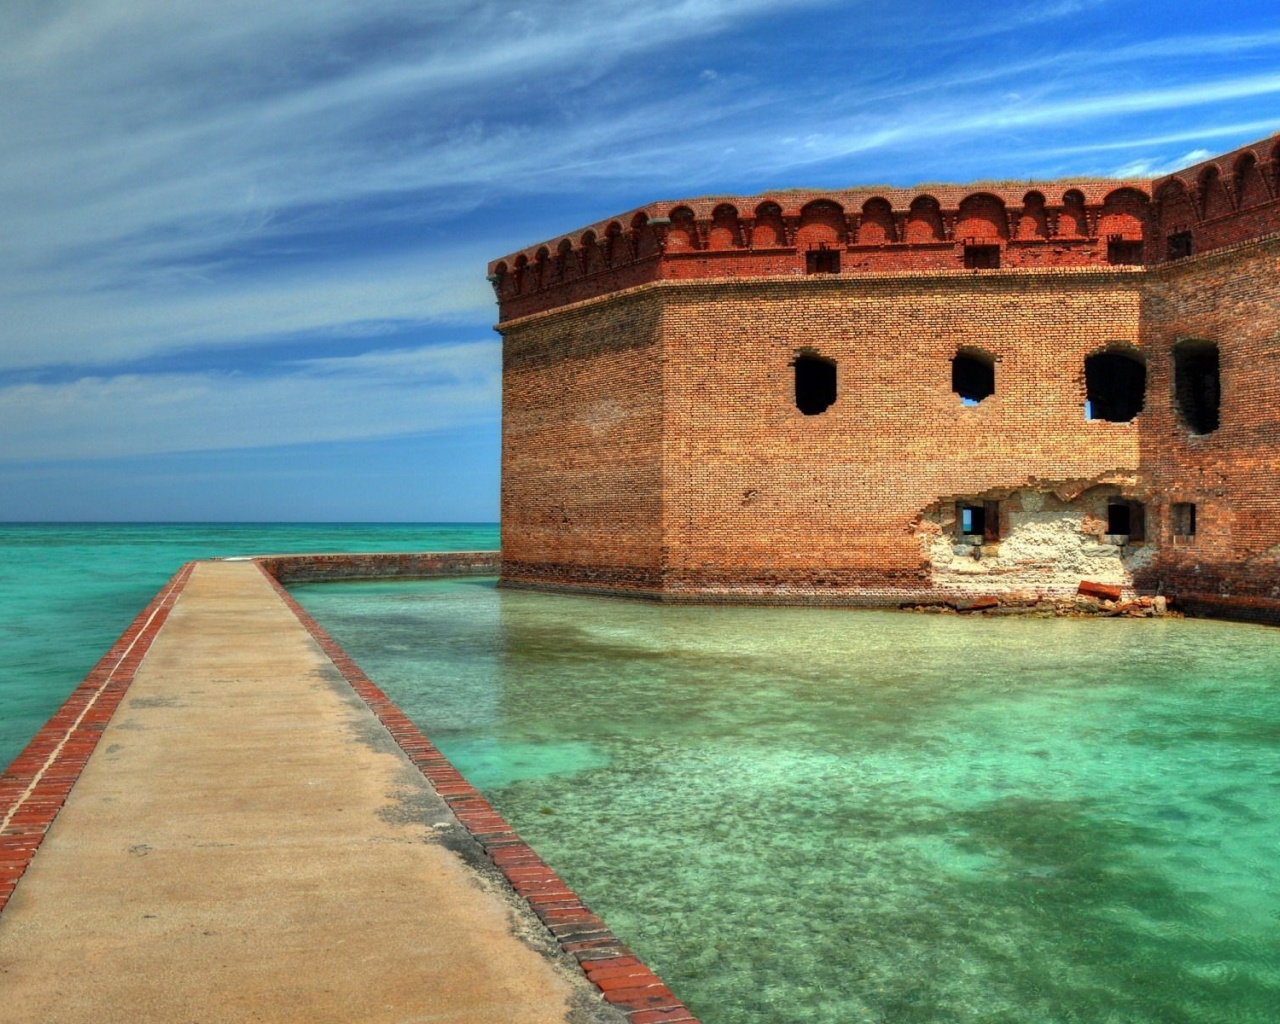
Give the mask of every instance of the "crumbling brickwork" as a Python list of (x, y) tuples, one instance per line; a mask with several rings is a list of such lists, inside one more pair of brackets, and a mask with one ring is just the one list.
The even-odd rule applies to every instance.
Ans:
[(671, 600), (771, 600), (901, 605), (974, 594), (1062, 595), (1088, 579), (1132, 590), (1280, 602), (1280, 318), (1280, 209), (1273, 139), (1155, 182), (1062, 182), (1033, 186), (974, 186), (706, 199), (655, 205), (491, 264), (504, 338), (503, 580), (513, 584), (645, 594)]

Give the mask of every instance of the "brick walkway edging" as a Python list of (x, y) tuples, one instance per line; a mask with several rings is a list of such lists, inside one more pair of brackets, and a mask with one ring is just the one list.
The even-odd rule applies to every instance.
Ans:
[(119, 706), (145, 656), (190, 577), (195, 563), (187, 563), (168, 581), (0, 776), (0, 913), (4, 909), (96, 747), (107, 724)]
[(681, 1003), (659, 977), (638, 958), (517, 833), (408, 718), (361, 670), (334, 639), (303, 609), (261, 561), (258, 568), (359, 697), (367, 705), (515, 890), (528, 904), (562, 949), (574, 959), (607, 1001), (624, 1013), (633, 1024), (698, 1024), (697, 1018)]

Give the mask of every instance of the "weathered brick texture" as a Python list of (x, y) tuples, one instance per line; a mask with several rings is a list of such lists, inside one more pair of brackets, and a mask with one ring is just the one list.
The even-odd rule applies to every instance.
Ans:
[(652, 590), (659, 586), (662, 560), (662, 451), (663, 421), (661, 301), (657, 295), (635, 295), (564, 310), (523, 327), (513, 324), (504, 342), (501, 530), (504, 578), (508, 583), (553, 581), (564, 585)]
[[(1072, 595), (1082, 579), (1221, 601), (1234, 595), (1280, 606), (1280, 329), (1280, 215), (1274, 139), (1156, 182), (1087, 182), (703, 199), (649, 207), (491, 264), (504, 338), (502, 574), (506, 584), (636, 593), (676, 600), (773, 600), (890, 605), (959, 594)], [(1187, 341), (1216, 344), (1220, 360), (1221, 426), (1199, 436), (1188, 429), (1175, 394), (1174, 347)], [(1086, 418), (1086, 360), (1103, 352), (1145, 366), (1141, 412), (1126, 423)], [(797, 407), (794, 362), (807, 354), (836, 364), (836, 401), (822, 413), (807, 416)], [(994, 367), (995, 393), (969, 404), (953, 389), (952, 360), (960, 353)], [(1195, 535), (1175, 537), (1173, 503), (1195, 504)], [(965, 534), (963, 508), (991, 509), (986, 538)]]

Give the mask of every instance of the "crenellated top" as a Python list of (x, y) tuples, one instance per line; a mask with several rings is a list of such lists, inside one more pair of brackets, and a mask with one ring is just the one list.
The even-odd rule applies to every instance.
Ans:
[(1275, 135), (1158, 179), (1152, 183), (1153, 210), (1168, 247), (1159, 258), (1174, 259), (1280, 231), (1280, 213), (1276, 212), (1280, 193), (1280, 135)]
[(1016, 184), (1011, 182), (819, 191), (787, 190), (749, 197), (715, 196), (652, 203), (490, 263), (489, 278), (499, 299), (501, 319), (506, 320), (655, 280), (912, 271), (1007, 269), (1157, 263), (1254, 236), (1280, 230), (1276, 169), (1280, 164), (1280, 135), (1156, 181), (1101, 179)]

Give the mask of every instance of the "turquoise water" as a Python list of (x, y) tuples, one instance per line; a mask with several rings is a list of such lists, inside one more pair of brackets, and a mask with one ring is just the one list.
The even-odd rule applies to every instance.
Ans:
[(7, 765), (179, 566), (194, 558), (269, 553), (341, 551), (466, 550), (498, 548), (498, 525), (494, 524), (0, 524), (0, 735), (0, 769)]
[(535, 846), (708, 1024), (848, 1022), (999, 1024), (1271, 1024), (1280, 1018), (1280, 630), (1198, 621), (972, 619), (833, 610), (672, 607), (496, 590), (488, 580), (295, 586), (297, 597)]

